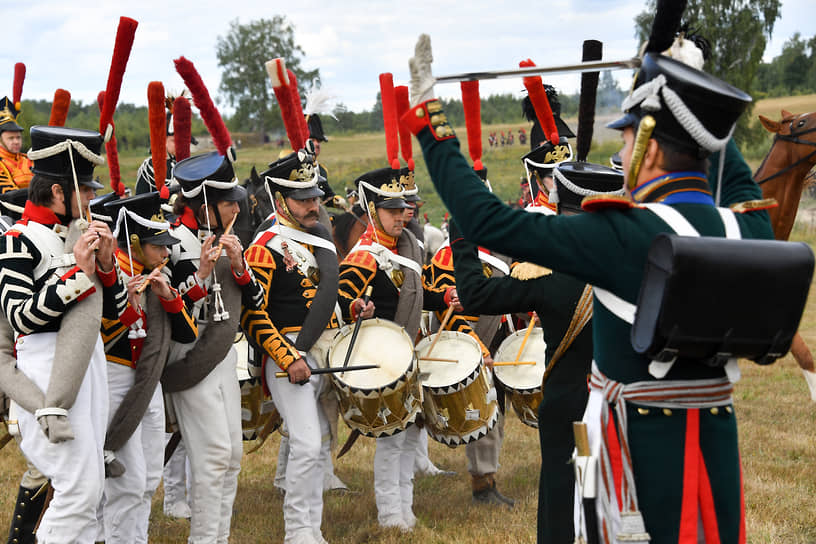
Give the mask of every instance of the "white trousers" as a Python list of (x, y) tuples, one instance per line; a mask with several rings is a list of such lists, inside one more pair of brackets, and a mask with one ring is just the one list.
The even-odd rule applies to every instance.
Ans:
[[(133, 543), (137, 541), (137, 533), (144, 527), (138, 522), (140, 511), (140, 505), (145, 492), (146, 476), (145, 456), (142, 445), (142, 426), (141, 422), (124, 445), (113, 453), (125, 468), (125, 473), (118, 477), (105, 478), (102, 517), (106, 542)], [(108, 379), (110, 406), (109, 414), (111, 418), (121, 404), (124, 396), (134, 384), (135, 370), (127, 366), (115, 363), (108, 363)]]
[(153, 496), (157, 489), (162, 477), (164, 458), (165, 417), (164, 400), (160, 383), (156, 389), (141, 424), (142, 429), (141, 438), (145, 462), (145, 485), (143, 497), (138, 507), (139, 512), (136, 520), (141, 526), (137, 533), (136, 543), (147, 544), (148, 529)]
[[(21, 408), (17, 414), (22, 438), (20, 444), (23, 453), (51, 482), (54, 492), (52, 500), (36, 533), (39, 544), (93, 543), (97, 535), (97, 509), (103, 494), (104, 470), (103, 449), (108, 417), (108, 400), (107, 365), (102, 340), (99, 336), (90, 362), (73, 405), (67, 413), (75, 438), (65, 442), (51, 443), (45, 435), (34, 415)], [(47, 332), (20, 337), (16, 343), (18, 368), (43, 391), (47, 390), (52, 369), (57, 333)]]
[(378, 520), (381, 525), (389, 526), (397, 524), (401, 519), (411, 527), (415, 521), (412, 509), (414, 460), (421, 430), (415, 425), (411, 425), (408, 429), (391, 436), (377, 438), (374, 460), (374, 475), (375, 497), (378, 510)]
[[(323, 505), (323, 486), (324, 472), (322, 450), (323, 438), (329, 431), (328, 423), (318, 403), (318, 397), (321, 389), (322, 377), (315, 374), (305, 385), (291, 384), (287, 378), (277, 378), (273, 375), (279, 369), (271, 360), (265, 366), (265, 378), (273, 400), (280, 413), (289, 433), (287, 459), (284, 484), (286, 491), (283, 506), (285, 530), (285, 542), (304, 537), (300, 535), (320, 535)], [(307, 353), (306, 360), (312, 368), (316, 367), (314, 360)]]
[[(164, 500), (163, 505), (165, 511), (177, 502), (184, 502), (189, 505), (188, 497), (189, 493), (189, 483), (191, 480), (189, 463), (183, 437), (182, 437), (171, 457), (163, 468), (162, 475), (164, 486)], [(164, 438), (164, 442), (165, 446), (172, 436), (172, 433), (165, 433)]]
[(231, 348), (226, 358), (220, 363), (199, 383), (187, 390), (170, 394), (181, 434), (184, 438), (191, 469), (191, 528), (188, 543), (193, 544), (215, 543), (226, 544), (229, 537), (233, 503), (237, 489), (237, 482), (243, 450), (242, 440), (240, 391), (235, 369), (237, 352)]

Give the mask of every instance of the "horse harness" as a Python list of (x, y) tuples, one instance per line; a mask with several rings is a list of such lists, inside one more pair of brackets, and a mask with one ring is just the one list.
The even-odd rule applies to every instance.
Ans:
[[(816, 127), (800, 132), (793, 132), (793, 119), (790, 125), (791, 133), (787, 135), (781, 135), (777, 133), (774, 137), (774, 146), (778, 140), (790, 142), (796, 144), (807, 145), (816, 147), (816, 141), (802, 140), (799, 136), (813, 132), (816, 132)], [(760, 185), (766, 182), (790, 171), (800, 164), (808, 160), (816, 154), (816, 149), (815, 149), (807, 155), (794, 162), (783, 169), (761, 180), (755, 182)]]

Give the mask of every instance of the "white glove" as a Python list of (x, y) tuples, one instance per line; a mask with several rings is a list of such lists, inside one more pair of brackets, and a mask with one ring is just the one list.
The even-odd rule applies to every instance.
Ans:
[(431, 69), (431, 65), (433, 58), (431, 44), (429, 35), (425, 34), (421, 34), (418, 39), (415, 49), (414, 57), (409, 59), (409, 66), (411, 78), (410, 85), (410, 89), (411, 107), (430, 99), (434, 98), (433, 86), (436, 80), (433, 76)]

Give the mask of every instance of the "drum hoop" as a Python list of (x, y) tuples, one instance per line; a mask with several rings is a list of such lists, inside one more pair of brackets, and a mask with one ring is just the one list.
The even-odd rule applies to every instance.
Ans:
[(451, 447), (469, 443), (478, 440), (490, 432), (497, 422), (499, 412), (498, 403), (493, 403), (493, 410), (491, 416), (484, 427), (479, 427), (473, 431), (464, 436), (453, 434), (442, 434), (435, 432), (432, 426), (426, 424), (426, 429), (431, 437), (439, 442)]

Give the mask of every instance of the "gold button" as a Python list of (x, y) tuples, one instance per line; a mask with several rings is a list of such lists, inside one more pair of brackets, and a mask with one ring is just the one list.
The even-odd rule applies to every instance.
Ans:
[(649, 414), (649, 409), (640, 407), (637, 410), (640, 415), (645, 415)]
[(672, 410), (667, 408), (664, 408), (663, 410), (663, 414), (667, 416), (671, 416), (672, 414)]
[(719, 411), (720, 410), (716, 407), (714, 407), (710, 409), (710, 413), (713, 415), (718, 415)]
[(441, 138), (446, 136), (445, 126), (438, 126), (435, 131), (437, 136), (437, 137)]
[(416, 110), (416, 114), (417, 118), (422, 118), (425, 116), (425, 112), (424, 109), (420, 108)]
[(725, 409), (727, 413), (731, 414), (733, 411), (732, 407), (730, 406), (726, 406)]
[(79, 294), (82, 292), (78, 289), (76, 289), (75, 292), (75, 294)]
[(66, 295), (68, 296), (65, 296), (65, 299), (66, 301), (70, 301), (71, 299), (70, 295)]

